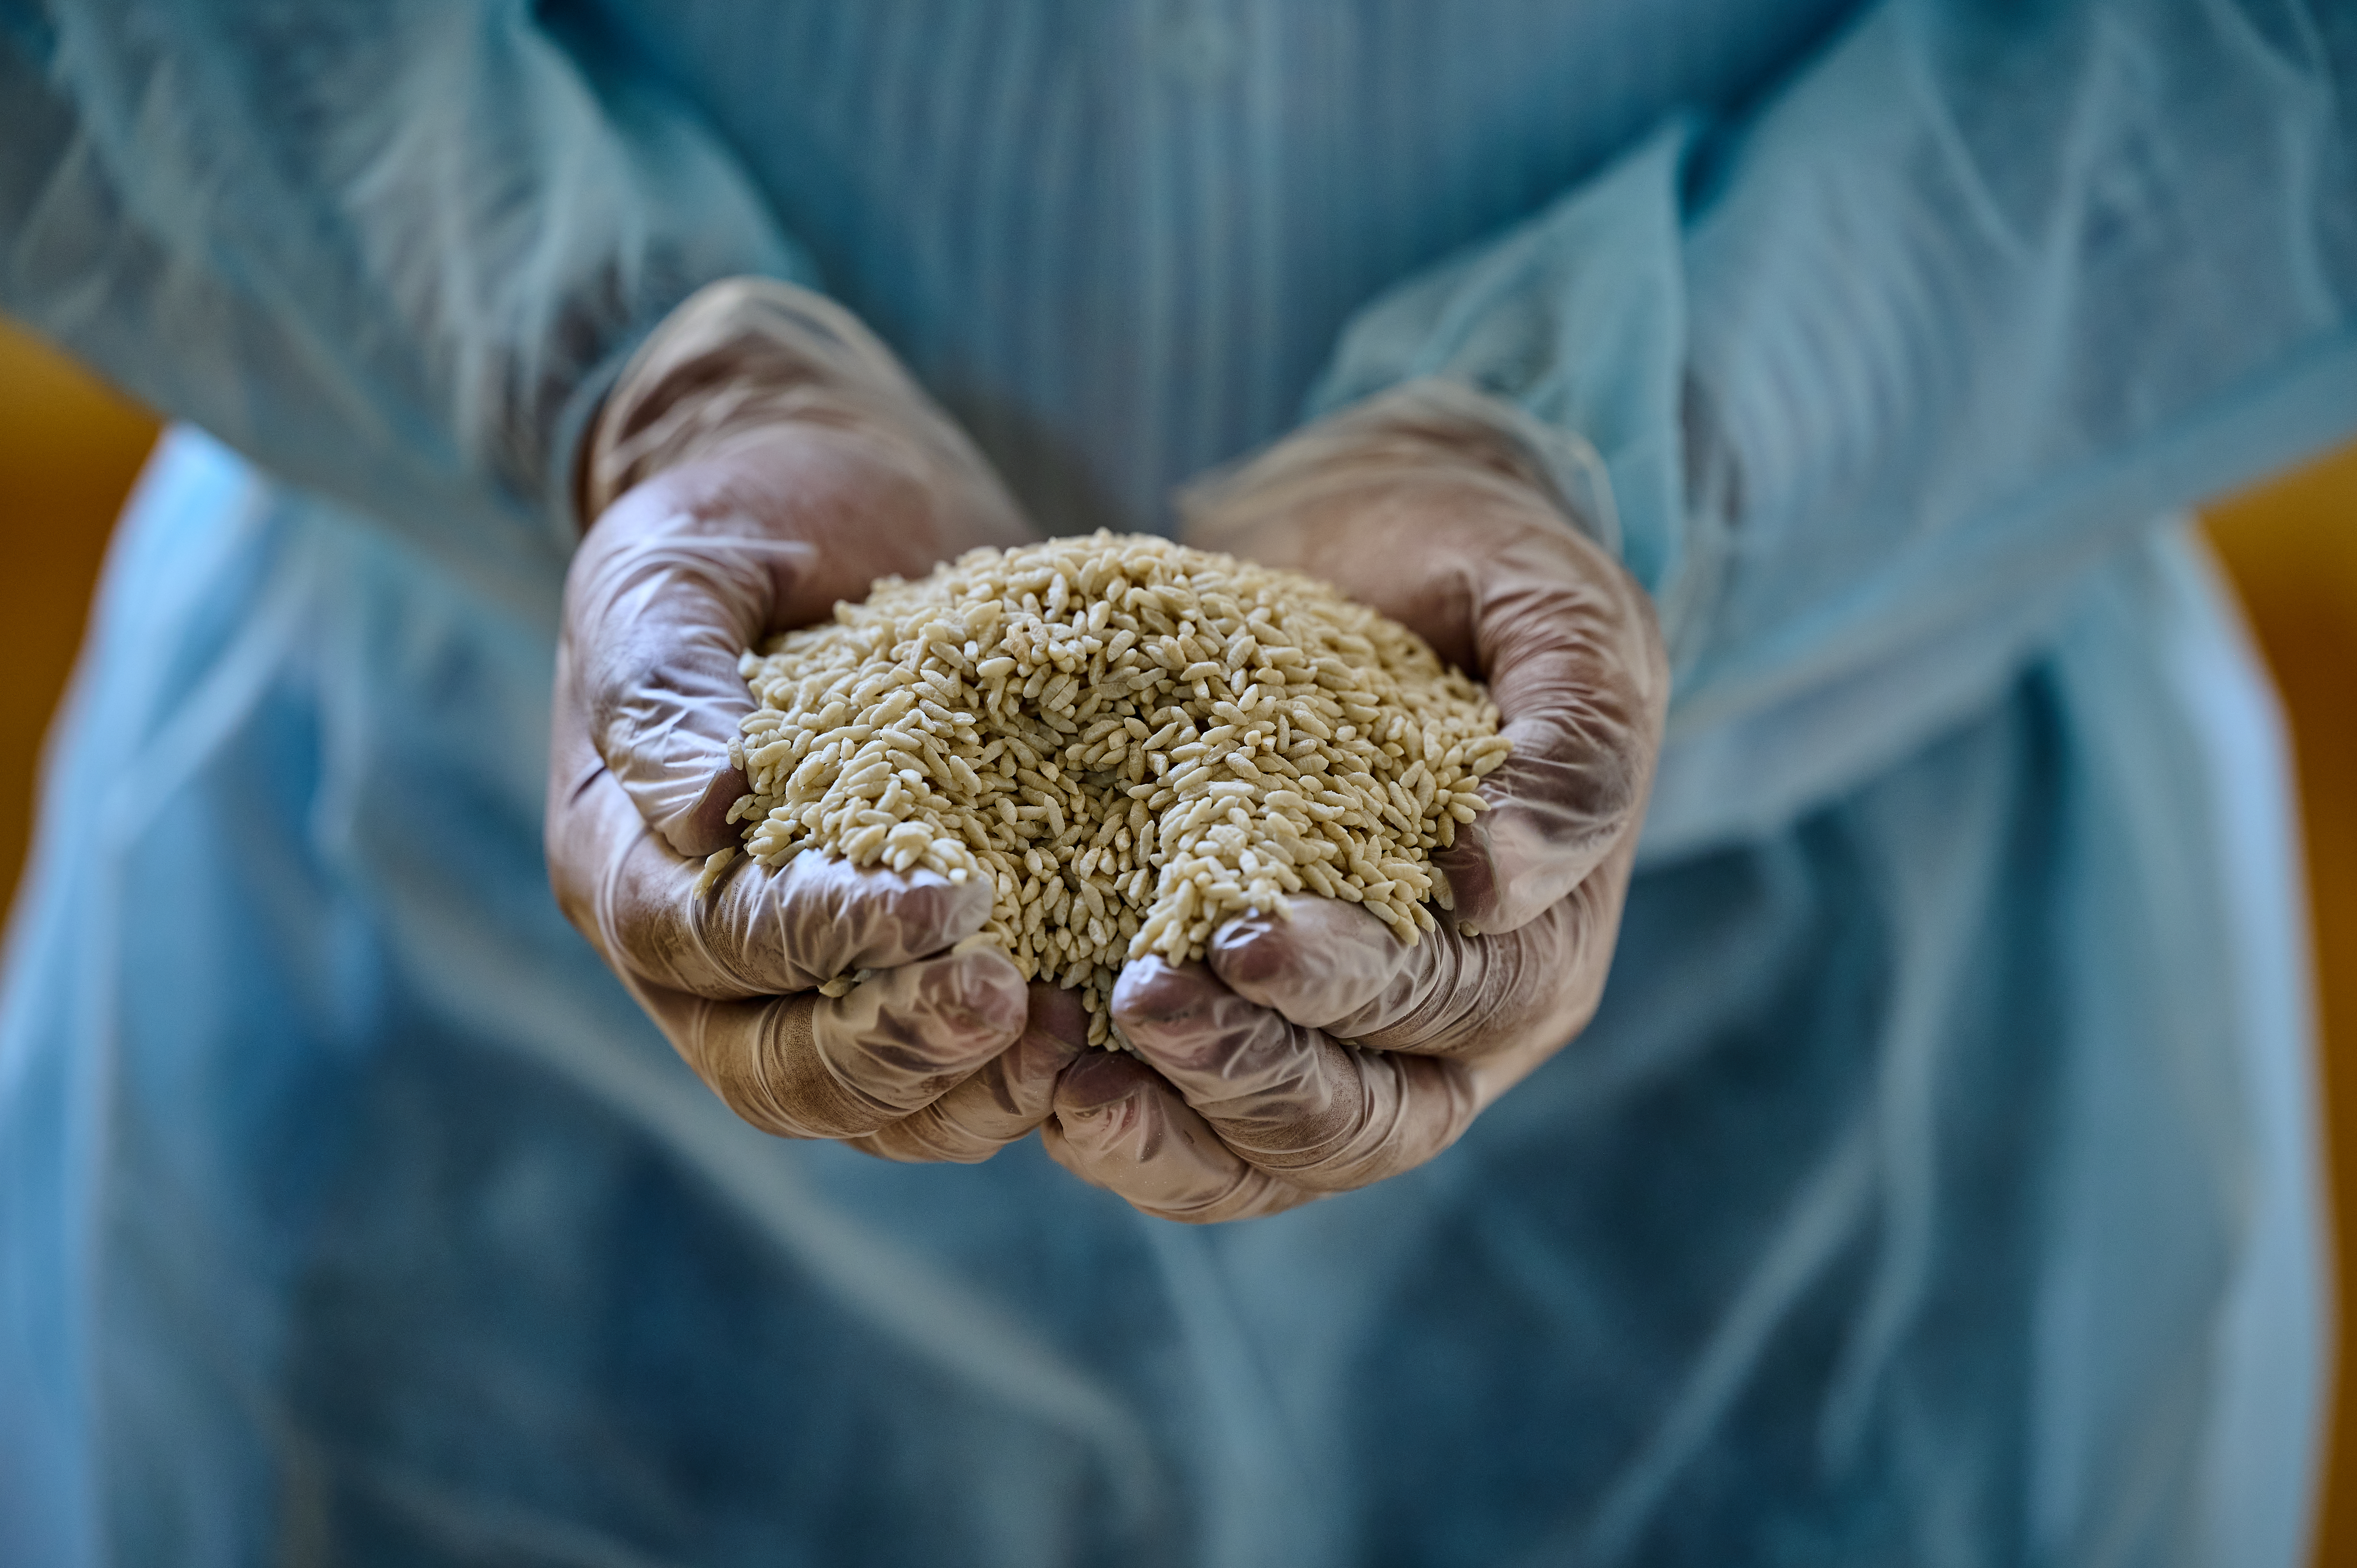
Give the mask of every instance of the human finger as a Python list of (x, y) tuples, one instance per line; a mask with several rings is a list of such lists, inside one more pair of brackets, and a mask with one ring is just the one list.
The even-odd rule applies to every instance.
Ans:
[(1086, 1012), (1077, 993), (1038, 981), (1029, 985), (1026, 1025), (1012, 1044), (933, 1102), (854, 1144), (865, 1151), (897, 1161), (976, 1163), (1028, 1134), (1050, 1115), (1060, 1073), (1088, 1051)]
[(822, 853), (804, 852), (774, 872), (757, 865), (737, 865), (707, 890), (698, 891), (698, 864), (681, 860), (649, 834), (630, 845), (600, 888), (600, 931), (614, 960), (655, 983), (717, 998), (776, 994), (812, 988), (858, 970), (889, 968), (942, 951), (983, 929), (992, 907), (992, 886), (979, 878), (958, 884), (935, 872), (859, 866)]
[(1469, 937), (1444, 926), (1408, 947), (1361, 908), (1328, 899), (1295, 898), (1281, 915), (1244, 917), (1214, 932), (1206, 957), (1212, 972), (1240, 996), (1298, 1024), (1371, 1049), (1455, 1058), (1476, 1063), (1529, 1050), (1550, 1052), (1577, 1035), (1593, 1015), (1610, 968), (1632, 846), (1616, 852), (1611, 861), (1537, 918), (1498, 937)]
[(1147, 1066), (1121, 1053), (1094, 1053), (1068, 1069), (1058, 1083), (1054, 1116), (1041, 1128), (1043, 1144), (1052, 1158), (1082, 1180), (1113, 1192), (1146, 1214), (1189, 1223), (1210, 1223), (1275, 1213), (1319, 1195), (1252, 1165), (1225, 1145), (1208, 1122)]
[(718, 999), (804, 991), (846, 972), (895, 966), (952, 947), (987, 921), (992, 894), (984, 882), (954, 885), (936, 873), (862, 867), (806, 852), (778, 871), (745, 865), (707, 889), (699, 886), (700, 864), (680, 858), (652, 833), (582, 732), (580, 708), (562, 700), (574, 677), (568, 650), (560, 650), (556, 716), (552, 735), (552, 785), (544, 833), (552, 878), (561, 907), (615, 967), (656, 985)]
[(1126, 965), (1114, 993), (1114, 1017), (1140, 1058), (1158, 1071), (1228, 1148), (1254, 1167), (1311, 1189), (1338, 1190), (1363, 1186), (1420, 1165), (1456, 1140), (1478, 1109), (1473, 1080), (1464, 1063), (1437, 1057), (1359, 1049), (1243, 998), (1200, 963), (1174, 967), (1150, 957)]
[(1027, 1013), (1026, 985), (1013, 963), (996, 952), (972, 951), (927, 960), (882, 972), (837, 998), (812, 993), (757, 1001), (719, 1001), (644, 984), (633, 989), (687, 1062), (737, 1114), (757, 1127), (781, 1136), (835, 1139), (862, 1138), (935, 1101), (1011, 1046), (1024, 1027)]

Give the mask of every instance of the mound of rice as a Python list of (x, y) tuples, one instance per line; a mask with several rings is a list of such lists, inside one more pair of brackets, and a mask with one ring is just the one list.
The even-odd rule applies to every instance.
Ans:
[[(813, 848), (867, 865), (989, 879), (996, 893), (988, 926), (964, 944), (1003, 950), (1028, 979), (1046, 976), (1085, 993), (1092, 1046), (1114, 1042), (1107, 1006), (1121, 963), (1154, 952), (1175, 963), (1200, 958), (1215, 927), (1245, 911), (1282, 911), (1284, 896), (1303, 891), (1363, 904), (1408, 943), (1435, 924), (1425, 901), (1446, 896), (1427, 860), (1482, 808), (1475, 786), (1510, 750), (1483, 688), (1443, 663), (1415, 633), (1311, 578), (1153, 538), (1101, 533), (1009, 550), (976, 549), (918, 582), (882, 578), (864, 604), (838, 604), (834, 623), (791, 632), (745, 656), (740, 667), (759, 703), (730, 751), (751, 783), (734, 809), (750, 857), (771, 869)], [(706, 881), (724, 873), (737, 852), (724, 849), (707, 866)], [(823, 988), (839, 995), (860, 977), (846, 974)]]

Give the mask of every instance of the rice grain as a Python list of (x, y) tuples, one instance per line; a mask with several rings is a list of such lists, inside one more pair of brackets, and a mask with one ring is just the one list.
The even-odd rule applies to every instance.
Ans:
[[(1146, 537), (1100, 533), (1008, 550), (975, 549), (918, 582), (881, 578), (863, 604), (838, 604), (833, 623), (786, 633), (739, 663), (758, 704), (730, 748), (751, 785), (733, 809), (749, 858), (772, 871), (806, 851), (993, 886), (996, 899), (985, 929), (958, 946), (1004, 950), (1028, 980), (1047, 977), (1084, 993), (1092, 1045), (1115, 1045), (1107, 1009), (1121, 963), (1155, 952), (1175, 964), (1201, 958), (1210, 933), (1236, 915), (1284, 910), (1283, 897), (1304, 891), (1363, 904), (1408, 944), (1437, 925), (1426, 901), (1447, 898), (1428, 863), (1481, 808), (1476, 786), (1510, 751), (1487, 693), (1406, 628), (1309, 577)], [(737, 854), (725, 849), (706, 863), (699, 891), (732, 871)], [(862, 976), (837, 976), (821, 989), (840, 995)]]

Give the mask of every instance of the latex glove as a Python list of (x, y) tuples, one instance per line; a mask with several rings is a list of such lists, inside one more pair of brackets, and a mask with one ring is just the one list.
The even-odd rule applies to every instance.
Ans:
[[(699, 891), (703, 857), (738, 842), (726, 812), (747, 787), (727, 749), (752, 702), (737, 667), (740, 652), (773, 633), (822, 619), (885, 573), (914, 575), (974, 545), (1019, 543), (1029, 536), (1016, 505), (972, 446), (862, 327), (830, 302), (780, 284), (739, 279), (701, 291), (658, 328), (608, 394), (585, 453), (584, 513), (596, 517), (567, 574), (556, 676), (545, 850), (559, 903), (702, 1078), (747, 1121), (781, 1136), (847, 1139), (895, 1158), (983, 1159), (1046, 1115), (1056, 1071), (1076, 1053), (1077, 1004), (1028, 987), (1001, 954), (946, 952), (986, 920), (990, 888), (800, 856), (775, 874), (750, 865)], [(823, 981), (863, 970), (877, 972), (839, 999), (815, 993)]]
[(1479, 1112), (1574, 1036), (1594, 1013), (1609, 963), (1666, 709), (1668, 667), (1647, 596), (1614, 559), (1574, 527), (1563, 493), (1509, 411), (1463, 389), (1425, 383), (1348, 411), (1181, 498), (1187, 542), (1313, 574), (1415, 628), (1448, 660), (1486, 679), (1515, 750), (1482, 784), (1487, 809), (1435, 859), (1451, 888), (1454, 918), (1411, 948), (1360, 907), (1315, 897), (1290, 899), (1286, 917), (1244, 917), (1215, 933), (1205, 962), (1175, 968), (1153, 958), (1125, 966), (1113, 1014), (1137, 1056), (1096, 1055), (1065, 1069), (1044, 1138), (1060, 1163), (1151, 1214), (1200, 1222), (1265, 1214), (1402, 1173), (1448, 1147)]

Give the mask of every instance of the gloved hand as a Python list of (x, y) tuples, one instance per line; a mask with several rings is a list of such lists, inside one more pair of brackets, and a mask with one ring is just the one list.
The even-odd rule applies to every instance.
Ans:
[[(568, 572), (556, 674), (545, 848), (558, 902), (703, 1079), (745, 1119), (778, 1135), (854, 1140), (891, 1158), (974, 1160), (1023, 1135), (1046, 1114), (1055, 1076), (1085, 1037), (1076, 1000), (1032, 988), (1002, 954), (946, 951), (987, 919), (990, 888), (801, 856), (775, 874), (752, 865), (702, 888), (703, 858), (738, 842), (726, 812), (747, 787), (728, 747), (752, 702), (737, 666), (742, 650), (777, 632), (822, 619), (888, 572), (913, 576), (974, 545), (1018, 543), (1030, 537), (1017, 507), (979, 455), (863, 328), (834, 305), (791, 286), (746, 278), (710, 286), (680, 306), (652, 335), (608, 393), (585, 451), (583, 514), (595, 519)], [(838, 999), (814, 993), (823, 981), (864, 970), (877, 972)]]
[(1114, 996), (1114, 1016), (1137, 1056), (1097, 1054), (1065, 1069), (1042, 1137), (1061, 1165), (1151, 1214), (1199, 1222), (1262, 1215), (1409, 1170), (1450, 1145), (1480, 1112), (1578, 1033), (1595, 1011), (1611, 956), (1669, 695), (1668, 666), (1647, 597), (1617, 562), (1573, 527), (1563, 494), (1506, 411), (1469, 391), (1421, 383), (1343, 413), (1182, 498), (1186, 542), (1318, 575), (1418, 631), (1448, 660), (1487, 679), (1514, 752), (1481, 786), (1488, 808), (1436, 858), (1452, 893), (1453, 918), (1410, 948), (1362, 908), (1317, 897), (1290, 899), (1286, 917), (1243, 917), (1214, 934), (1206, 962), (1175, 968), (1151, 957), (1126, 965)]

